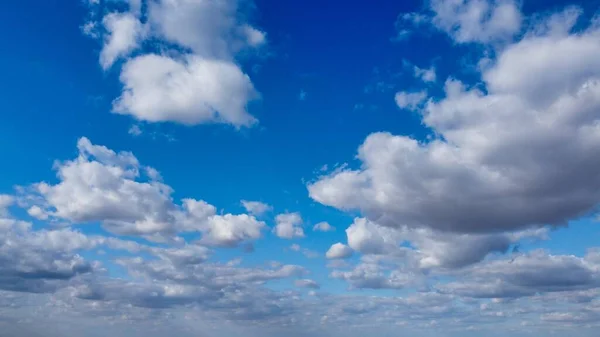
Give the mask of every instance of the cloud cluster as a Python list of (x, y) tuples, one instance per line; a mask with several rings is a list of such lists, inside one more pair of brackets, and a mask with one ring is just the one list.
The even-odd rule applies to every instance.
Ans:
[(136, 157), (130, 152), (116, 152), (103, 146), (92, 144), (90, 140), (84, 137), (79, 139), (77, 146), (79, 154), (75, 159), (55, 163), (59, 183), (53, 184), (43, 182), (35, 184), (30, 188), (24, 189), (20, 200), (26, 204), (34, 203), (29, 210), (35, 209), (34, 215), (43, 214), (57, 220), (67, 221), (73, 224), (86, 224), (100, 222), (104, 228), (114, 234), (140, 236), (153, 241), (180, 240), (179, 233), (192, 232), (202, 233), (202, 242), (209, 245), (222, 246), (236, 246), (244, 242), (258, 239), (266, 225), (251, 215), (217, 214), (216, 207), (201, 200), (183, 199), (180, 204), (175, 203), (171, 196), (173, 189), (160, 180), (160, 173), (153, 168), (140, 165)]
[(461, 44), (471, 43), (494, 44), (506, 43), (521, 32), (524, 19), (520, 10), (521, 2), (514, 0), (434, 0), (426, 2), (426, 10), (422, 12), (405, 13), (399, 16), (396, 25), (398, 32), (393, 41), (401, 41), (410, 36), (413, 31), (425, 27), (431, 27), (448, 35), (455, 42)]
[(108, 11), (101, 19), (97, 4), (90, 4), (94, 19), (84, 26), (84, 33), (103, 39), (103, 46), (100, 55), (100, 64), (106, 70), (114, 66), (118, 60), (123, 60), (120, 78), (124, 88), (121, 96), (114, 101), (113, 112), (121, 114), (130, 115), (139, 120), (153, 122), (171, 121), (191, 125), (207, 123), (218, 123), (231, 124), (237, 128), (253, 126), (258, 120), (247, 112), (248, 102), (259, 97), (250, 79), (236, 61), (236, 56), (241, 52), (259, 48), (266, 43), (266, 34), (245, 22), (238, 6), (238, 0), (214, 1), (192, 0), (158, 0), (147, 2), (143, 7), (139, 1), (129, 2), (127, 11), (118, 10), (123, 6), (110, 6), (107, 2)]
[[(189, 198), (175, 200), (173, 188), (164, 182), (158, 169), (142, 165), (133, 153), (115, 151), (83, 137), (78, 140), (76, 158), (55, 161), (56, 180), (18, 187), (14, 196), (0, 194), (0, 331), (17, 336), (47, 335), (182, 336), (363, 336), (368, 334), (395, 335), (400, 328), (405, 335), (494, 336), (509, 331), (518, 336), (568, 334), (576, 327), (581, 336), (595, 336), (600, 325), (600, 248), (591, 248), (579, 256), (553, 253), (540, 249), (520, 252), (519, 244), (547, 239), (549, 229), (595, 211), (600, 203), (600, 160), (596, 154), (600, 142), (600, 26), (597, 22), (575, 28), (582, 12), (574, 7), (553, 15), (536, 17), (525, 30), (517, 2), (510, 0), (432, 0), (427, 14), (411, 13), (401, 17), (418, 25), (431, 24), (459, 43), (493, 44), (495, 51), (478, 61), (481, 83), (467, 83), (453, 77), (445, 79), (442, 96), (430, 97), (437, 80), (435, 69), (411, 68), (428, 91), (400, 92), (395, 97), (398, 106), (418, 112), (433, 137), (425, 141), (383, 132), (370, 134), (358, 150), (359, 167), (343, 166), (307, 185), (311, 197), (322, 204), (360, 213), (345, 230), (345, 240), (337, 238), (318, 253), (296, 244), (284, 248), (311, 258), (326, 257), (330, 280), (311, 274), (324, 259), (315, 259), (306, 267), (288, 262), (229, 259), (227, 248), (251, 245), (267, 231), (266, 221), (274, 220), (273, 235), (286, 239), (305, 238), (301, 213), (281, 213), (267, 220), (273, 206), (257, 201), (240, 201), (247, 214), (230, 214), (205, 201)], [(187, 124), (226, 123), (240, 128), (256, 122), (245, 107), (257, 93), (235, 59), (239, 54), (266, 44), (266, 34), (248, 24), (235, 0), (135, 0), (106, 2), (100, 18), (100, 0), (88, 0), (97, 16), (83, 30), (103, 40), (100, 63), (106, 69), (120, 65), (124, 91), (114, 104), (115, 111), (148, 121), (173, 121)], [(314, 224), (312, 232), (331, 232), (335, 230), (327, 221)], [(335, 295), (335, 291), (341, 282), (351, 291)], [(330, 238), (337, 233), (312, 233)]]
[(444, 98), (430, 98), (420, 111), (424, 124), (436, 134), (435, 138), (427, 142), (383, 132), (371, 134), (359, 148), (358, 157), (362, 163), (360, 169), (345, 169), (321, 178), (308, 186), (311, 197), (320, 203), (345, 210), (359, 210), (369, 219), (385, 226), (400, 228), (406, 225), (450, 232), (481, 233), (526, 229), (534, 226), (563, 225), (570, 220), (594, 211), (600, 200), (600, 162), (594, 154), (600, 143), (598, 128), (600, 105), (600, 62), (596, 56), (600, 49), (598, 28), (592, 25), (582, 31), (570, 34), (570, 29), (544, 31), (539, 29), (502, 50), (493, 64), (481, 73), (484, 88), (470, 86), (454, 78), (446, 80)]

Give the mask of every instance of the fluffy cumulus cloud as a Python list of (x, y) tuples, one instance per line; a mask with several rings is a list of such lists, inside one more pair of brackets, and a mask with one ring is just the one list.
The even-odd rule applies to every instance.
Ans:
[[(571, 7), (560, 13), (526, 16), (520, 13), (518, 2), (507, 0), (429, 0), (423, 13), (401, 14), (401, 21), (433, 27), (446, 34), (481, 59), (474, 62), (479, 82), (459, 80), (460, 73), (442, 80), (434, 68), (420, 68), (407, 63), (417, 85), (396, 95), (397, 106), (414, 111), (431, 136), (425, 139), (379, 132), (368, 135), (358, 150), (359, 165), (330, 165), (337, 168), (307, 184), (311, 199), (349, 213), (348, 222), (335, 233), (319, 204), (298, 212), (272, 214), (274, 207), (259, 201), (233, 199), (230, 204), (246, 211), (234, 215), (204, 200), (177, 195), (158, 169), (145, 165), (131, 152), (100, 146), (84, 136), (77, 141), (73, 157), (58, 158), (52, 167), (55, 177), (0, 193), (0, 331), (11, 336), (200, 336), (362, 336), (366, 335), (457, 336), (596, 336), (600, 323), (600, 248), (583, 247), (572, 254), (547, 248), (555, 228), (595, 212), (600, 202), (600, 52), (600, 21), (586, 22), (581, 9)], [(103, 43), (100, 60), (106, 71), (118, 68), (125, 89), (114, 103), (114, 111), (148, 121), (172, 121), (186, 124), (213, 123), (249, 126), (256, 122), (245, 107), (258, 94), (236, 58), (267, 44), (267, 35), (247, 21), (247, 2), (198, 0), (104, 1), (87, 1), (95, 14), (83, 30)], [(325, 220), (311, 225), (312, 231), (305, 233), (303, 216)], [(307, 237), (306, 244), (277, 240)]]
[(342, 259), (350, 257), (352, 254), (352, 249), (346, 245), (345, 245), (341, 243), (334, 243), (329, 249), (326, 253), (326, 257), (329, 259)]
[(249, 126), (257, 121), (245, 109), (247, 102), (257, 95), (250, 80), (235, 64), (223, 60), (202, 58), (194, 55), (188, 55), (178, 59), (163, 55), (147, 54), (131, 60), (124, 65), (121, 76), (124, 87), (122, 95), (114, 103), (114, 112), (121, 114), (130, 114), (141, 120), (153, 122), (172, 121), (190, 125), (210, 122), (231, 124), (237, 126)]
[(523, 229), (533, 226), (565, 224), (568, 220), (593, 211), (600, 201), (598, 168), (600, 164), (593, 152), (600, 143), (598, 128), (600, 105), (600, 62), (596, 56), (600, 49), (598, 27), (591, 27), (577, 34), (536, 31), (501, 51), (494, 64), (483, 72), (485, 91), (451, 78), (446, 81), (444, 97), (429, 100), (420, 111), (425, 125), (431, 128), (439, 136), (427, 142), (388, 133), (372, 133), (359, 148), (358, 154), (363, 166), (357, 170), (348, 169), (335, 172), (309, 185), (310, 196), (316, 201), (345, 210), (359, 210), (370, 219), (386, 226), (399, 228), (405, 225), (431, 228), (435, 230), (469, 233), (481, 233)]
[(275, 219), (276, 223), (274, 230), (274, 232), (278, 237), (286, 239), (301, 238), (305, 236), (303, 227), (302, 229), (303, 220), (299, 212), (293, 213), (284, 213), (277, 215)]
[[(461, 301), (465, 307), (477, 305), (478, 319), (452, 305), (430, 303), (438, 314), (436, 321), (452, 317), (466, 328), (483, 329), (480, 323), (519, 320), (522, 327), (539, 328), (545, 325), (581, 328), (598, 318), (598, 250), (590, 249), (582, 256), (553, 254), (547, 250), (520, 251), (521, 244), (546, 240), (550, 229), (595, 212), (600, 202), (598, 170), (600, 166), (593, 151), (599, 145), (600, 65), (593, 55), (598, 52), (600, 32), (596, 23), (584, 23), (581, 10), (571, 7), (557, 14), (536, 16), (525, 32), (521, 31), (521, 16), (515, 3), (507, 1), (432, 1), (430, 16), (404, 16), (436, 25), (458, 42), (494, 43), (498, 46), (494, 54), (483, 53), (478, 63), (482, 83), (473, 86), (452, 76), (444, 81), (442, 96), (418, 95), (419, 91), (398, 93), (396, 99), (398, 106), (419, 112), (424, 125), (432, 131), (432, 137), (425, 140), (383, 132), (370, 134), (358, 149), (359, 168), (345, 166), (308, 184), (309, 195), (320, 203), (346, 211), (362, 213), (346, 230), (347, 247), (359, 255), (359, 260), (329, 263), (330, 277), (346, 282), (350, 289), (417, 289), (430, 296)], [(382, 310), (380, 304), (353, 309), (361, 313)], [(416, 76), (428, 87), (425, 69), (414, 68)], [(415, 309), (410, 326), (420, 316)], [(558, 302), (563, 304), (552, 308), (547, 305)]]
[[(154, 122), (176, 122), (191, 125), (207, 123), (221, 123), (238, 127), (250, 127), (258, 121), (246, 111), (248, 103), (259, 97), (250, 79), (236, 62), (236, 55), (241, 52), (258, 48), (266, 43), (266, 34), (243, 20), (237, 0), (215, 1), (191, 0), (161, 0), (148, 2), (144, 7), (141, 1), (129, 1), (129, 9), (125, 11), (106, 4), (109, 9), (100, 22), (90, 21), (83, 28), (88, 35), (103, 38), (103, 47), (100, 54), (100, 63), (104, 69), (110, 69), (119, 59), (123, 60), (120, 78), (123, 85), (123, 93), (114, 101), (113, 112), (121, 114), (130, 115), (139, 120)], [(164, 46), (160, 54), (148, 52), (145, 44), (158, 41)]]
[(196, 232), (202, 234), (202, 240), (205, 244), (221, 246), (235, 246), (244, 242), (258, 239), (266, 224), (251, 215), (216, 214), (216, 207), (201, 200), (184, 199), (178, 205), (171, 196), (173, 189), (161, 181), (160, 173), (154, 168), (142, 166), (131, 152), (116, 152), (103, 146), (92, 144), (88, 138), (80, 138), (77, 144), (79, 155), (74, 159), (55, 163), (59, 182), (55, 184), (40, 182), (23, 191), (22, 202), (34, 204), (29, 208), (29, 214), (37, 218), (45, 218), (50, 217), (75, 224), (100, 222), (104, 228), (115, 234), (141, 236), (154, 241), (177, 240), (180, 232)]
[(258, 201), (252, 201), (242, 200), (241, 202), (242, 206), (246, 209), (246, 211), (256, 216), (260, 216), (272, 210), (272, 206), (269, 205), (265, 203)]

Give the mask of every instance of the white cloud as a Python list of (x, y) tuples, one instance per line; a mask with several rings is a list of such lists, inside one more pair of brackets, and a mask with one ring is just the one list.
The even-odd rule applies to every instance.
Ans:
[(272, 210), (272, 206), (269, 205), (265, 203), (257, 201), (252, 201), (242, 200), (241, 202), (242, 206), (246, 209), (247, 212), (256, 216), (260, 216)]
[(100, 64), (105, 70), (111, 67), (118, 58), (126, 56), (139, 46), (139, 42), (143, 37), (144, 31), (144, 27), (140, 21), (134, 15), (127, 13), (110, 13), (105, 16), (103, 20), (103, 25), (107, 32), (104, 38), (104, 45), (100, 54)]
[(446, 82), (444, 99), (428, 102), (421, 110), (424, 124), (439, 136), (430, 141), (421, 142), (409, 137), (380, 133), (370, 134), (357, 152), (363, 168), (356, 170), (339, 170), (309, 185), (310, 196), (316, 201), (345, 210), (359, 210), (368, 218), (382, 225), (400, 228), (406, 225), (455, 232), (492, 232), (520, 229), (548, 224), (559, 225), (593, 210), (600, 201), (599, 159), (594, 154), (600, 143), (600, 127), (600, 60), (594, 56), (600, 54), (599, 32), (592, 28), (577, 34), (544, 36), (532, 35), (506, 48), (499, 54), (495, 63), (482, 74), (486, 91), (468, 87), (459, 81), (450, 79)]
[(366, 254), (385, 254), (392, 253), (398, 244), (399, 238), (399, 232), (382, 227), (364, 218), (356, 218), (353, 223), (346, 231), (349, 246), (354, 250)]
[(319, 257), (320, 254), (316, 252), (309, 249), (303, 248), (299, 245), (297, 244), (293, 244), (291, 245), (290, 245), (289, 249), (295, 252), (301, 252), (305, 257), (310, 258), (315, 258)]
[(128, 130), (128, 134), (132, 135), (133, 136), (140, 136), (143, 132), (139, 126), (134, 124)]
[(335, 227), (331, 226), (328, 222), (323, 222), (325, 221), (317, 223), (313, 227), (313, 231), (329, 232), (334, 231), (335, 231)]
[(432, 23), (438, 28), (446, 32), (457, 42), (462, 43), (473, 42), (488, 43), (497, 41), (508, 40), (517, 34), (521, 29), (522, 17), (519, 7), (519, 3), (514, 0), (433, 0), (430, 5), (433, 12)]
[(9, 206), (11, 206), (14, 202), (14, 197), (9, 195), (1, 194), (0, 195), (0, 216), (6, 215), (8, 212), (7, 210)]
[(66, 229), (51, 231), (44, 230), (32, 232), (30, 224), (15, 220), (13, 221), (0, 221), (7, 226), (0, 226), (0, 289), (12, 291), (37, 292), (52, 292), (59, 288), (66, 286), (67, 281), (81, 274), (87, 274), (93, 271), (94, 266), (73, 251), (90, 246), (91, 242), (83, 234)]
[(310, 279), (299, 279), (294, 282), (295, 286), (301, 288), (319, 289), (320, 288), (319, 284), (315, 281)]
[(191, 49), (197, 56), (214, 59), (232, 60), (236, 52), (248, 47), (255, 47), (265, 42), (265, 34), (257, 29), (242, 21), (238, 13), (239, 8), (237, 0), (211, 1), (181, 0), (161, 0), (149, 4), (148, 18), (156, 28), (154, 34), (172, 42)]
[(330, 275), (334, 278), (344, 280), (349, 283), (351, 288), (364, 289), (401, 289), (414, 284), (415, 282), (415, 278), (412, 274), (399, 270), (388, 272), (376, 263), (368, 262), (363, 262), (350, 271), (343, 271), (335, 270)]
[[(260, 238), (265, 223), (247, 214), (235, 215), (231, 214), (217, 215), (215, 207), (201, 200), (183, 199), (181, 205), (175, 204), (171, 196), (172, 188), (163, 183), (159, 172), (154, 168), (141, 166), (135, 156), (129, 152), (118, 153), (103, 146), (94, 145), (86, 138), (81, 138), (78, 142), (79, 155), (76, 159), (57, 163), (55, 167), (58, 173), (59, 183), (52, 185), (43, 182), (34, 185), (35, 193), (22, 198), (29, 203), (33, 202), (29, 209), (30, 215), (42, 219), (50, 217), (77, 223), (88, 223), (99, 222), (108, 230), (116, 234), (142, 236), (152, 240), (175, 240), (180, 232), (201, 232), (204, 244), (230, 247)], [(148, 175), (149, 181), (140, 181), (140, 171)]]
[(517, 256), (511, 259), (506, 259), (488, 262), (482, 265), (472, 267), (467, 273), (465, 280), (439, 286), (440, 290), (459, 295), (480, 298), (499, 298), (531, 296), (537, 293), (550, 292), (557, 292), (588, 289), (600, 287), (600, 271), (598, 264), (593, 258), (593, 252), (582, 258), (570, 255), (552, 255), (542, 250), (538, 250), (529, 253)]
[[(259, 97), (248, 77), (236, 62), (236, 56), (239, 52), (266, 44), (266, 34), (245, 22), (237, 0), (211, 1), (181, 0), (160, 0), (148, 2), (144, 7), (140, 0), (130, 0), (130, 12), (111, 12), (102, 18), (104, 46), (100, 56), (100, 64), (107, 70), (116, 60), (137, 51), (138, 56), (125, 62), (120, 77), (124, 87), (121, 95), (114, 103), (113, 112), (130, 115), (137, 119), (152, 122), (163, 122), (170, 121), (191, 125), (209, 123), (219, 123), (230, 124), (236, 127), (251, 127), (257, 120), (247, 112), (246, 107), (250, 101)], [(163, 44), (161, 55), (148, 53), (143, 47), (143, 42), (150, 40)], [(82, 28), (87, 36), (98, 37), (98, 21), (90, 21)], [(145, 23), (141, 24), (140, 17), (146, 18)]]
[(81, 138), (78, 142), (79, 156), (74, 160), (60, 163), (56, 166), (60, 182), (55, 185), (41, 183), (37, 185), (38, 192), (44, 197), (51, 208), (48, 214), (75, 222), (89, 222), (102, 221), (106, 227), (115, 232), (125, 234), (150, 234), (172, 230), (174, 213), (175, 209), (170, 196), (171, 188), (159, 182), (140, 182), (134, 181), (139, 175), (139, 164), (136, 158), (129, 152), (116, 153), (106, 147), (94, 145), (86, 138)]
[(285, 213), (277, 215), (275, 219), (276, 221), (276, 227), (274, 228), (274, 232), (278, 237), (286, 239), (301, 238), (305, 237), (304, 232), (302, 225), (303, 221), (300, 213)]
[(241, 27), (243, 32), (246, 36), (247, 42), (250, 46), (255, 47), (262, 45), (267, 42), (266, 41), (266, 34), (263, 32), (255, 28), (248, 25), (245, 25)]
[(247, 240), (254, 240), (261, 237), (261, 230), (266, 226), (264, 222), (256, 220), (253, 216), (249, 216), (245, 214), (239, 215), (225, 214), (227, 215), (216, 215), (209, 218), (206, 233), (203, 239), (207, 242), (223, 246), (235, 246)]
[(350, 257), (352, 254), (352, 249), (349, 247), (341, 243), (334, 243), (329, 249), (326, 253), (326, 257), (329, 259), (344, 259)]
[[(433, 231), (425, 228), (408, 228), (404, 227), (398, 229), (381, 226), (365, 218), (357, 218), (346, 231), (349, 246), (355, 251), (362, 253), (366, 256), (371, 255), (382, 258), (399, 259), (413, 263), (414, 269), (440, 269), (449, 270), (462, 268), (482, 261), (489, 255), (495, 253), (502, 254), (507, 252), (511, 246), (525, 239), (536, 240), (545, 239), (546, 229), (530, 230), (512, 233), (476, 234), (459, 234), (448, 232)], [(410, 247), (402, 245), (409, 242)]]
[(395, 97), (395, 101), (398, 107), (405, 109), (415, 110), (420, 107), (423, 102), (427, 99), (427, 91), (419, 91), (417, 92), (400, 92), (396, 93)]
[(432, 67), (425, 69), (414, 66), (413, 68), (415, 77), (420, 79), (424, 82), (435, 82), (437, 77), (435, 67), (432, 66)]
[(45, 211), (40, 207), (36, 205), (32, 206), (27, 210), (27, 212), (28, 214), (33, 217), (40, 220), (44, 220), (48, 219), (48, 215), (46, 211)]
[(247, 103), (257, 95), (250, 80), (237, 65), (224, 61), (207, 59), (189, 54), (180, 60), (165, 56), (149, 54), (134, 58), (125, 64), (121, 76), (124, 87), (123, 93), (114, 103), (113, 109), (115, 113), (132, 115), (138, 119), (151, 122), (172, 121), (190, 125), (205, 123), (227, 123), (237, 127), (250, 126), (257, 121), (246, 110)]

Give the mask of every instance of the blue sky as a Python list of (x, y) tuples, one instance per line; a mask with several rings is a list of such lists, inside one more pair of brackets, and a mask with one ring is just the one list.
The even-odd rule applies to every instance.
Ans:
[(166, 330), (186, 336), (278, 335), (315, 336), (405, 333), (416, 336), (593, 335), (600, 319), (600, 239), (596, 213), (600, 200), (599, 122), (600, 114), (600, 1), (487, 0), (346, 2), (339, 1), (195, 0), (113, 0), (5, 1), (0, 7), (1, 44), (8, 47), (2, 55), (0, 154), (3, 160), (0, 182), (0, 275), (0, 327), (16, 336), (29, 336), (52, 330), (59, 336), (85, 336), (109, 325), (114, 336), (161, 336)]

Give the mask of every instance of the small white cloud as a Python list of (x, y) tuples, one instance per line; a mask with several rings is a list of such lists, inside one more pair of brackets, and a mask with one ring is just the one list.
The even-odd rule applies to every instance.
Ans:
[(246, 211), (256, 216), (260, 216), (272, 210), (272, 206), (269, 205), (265, 203), (257, 201), (252, 201), (242, 200), (241, 202), (242, 206), (246, 209)]
[(326, 232), (335, 231), (335, 227), (331, 226), (328, 222), (321, 222), (314, 225), (313, 230), (313, 231), (317, 231)]
[(414, 66), (414, 73), (415, 77), (420, 79), (424, 82), (435, 82), (436, 80), (436, 72), (435, 67), (431, 67), (427, 69), (420, 68), (416, 66)]
[(326, 257), (329, 259), (344, 259), (350, 257), (353, 253), (351, 248), (341, 243), (334, 243), (326, 253)]
[(101, 35), (98, 31), (98, 24), (94, 21), (90, 21), (88, 22), (87, 22), (81, 26), (81, 30), (83, 34), (92, 38), (97, 38)]
[(519, 7), (519, 2), (515, 0), (466, 0), (456, 1), (434, 0), (430, 2), (431, 10), (435, 13), (431, 19), (434, 26), (450, 35), (456, 42), (463, 43), (473, 42), (488, 43), (503, 40), (509, 40), (521, 30), (522, 16)]
[(209, 218), (206, 231), (202, 241), (213, 245), (231, 247), (236, 246), (245, 241), (250, 240), (254, 240), (260, 238), (262, 229), (266, 227), (265, 223), (251, 216), (245, 214), (237, 215), (228, 214), (224, 215), (216, 215)]
[(129, 128), (128, 133), (129, 134), (133, 136), (139, 136), (143, 133), (141, 129), (138, 125), (133, 125)]
[(247, 42), (250, 46), (255, 47), (262, 45), (266, 42), (266, 34), (263, 32), (255, 28), (248, 25), (243, 25), (242, 30), (246, 37), (247, 41)]
[(13, 196), (2, 194), (0, 194), (0, 216), (5, 215), (8, 213), (7, 208), (11, 206), (13, 204), (15, 200)]
[(301, 288), (319, 289), (321, 287), (320, 286), (316, 281), (309, 279), (299, 279), (294, 282), (295, 286)]
[(46, 211), (43, 210), (43, 209), (36, 205), (35, 205), (31, 207), (27, 210), (27, 212), (28, 214), (33, 217), (40, 220), (44, 220), (48, 219), (48, 215)]
[(406, 109), (415, 110), (426, 100), (427, 96), (427, 91), (420, 91), (418, 92), (400, 92), (396, 93), (395, 97), (395, 101), (399, 108)]
[(286, 239), (301, 238), (305, 237), (303, 228), (301, 226), (303, 221), (299, 213), (288, 213), (280, 214), (276, 216), (276, 227), (274, 228), (274, 232), (278, 237)]

